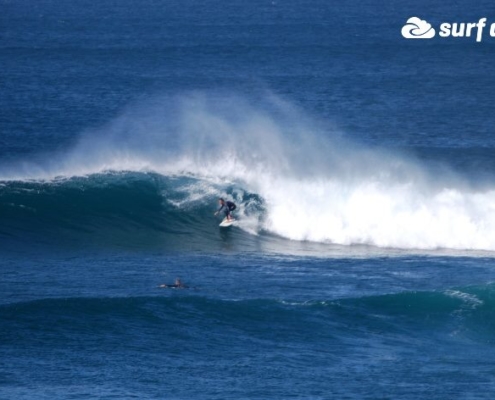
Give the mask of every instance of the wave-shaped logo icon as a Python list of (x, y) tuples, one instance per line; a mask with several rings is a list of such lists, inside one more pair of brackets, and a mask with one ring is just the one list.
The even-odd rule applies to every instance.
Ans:
[(432, 26), (428, 22), (417, 17), (412, 17), (407, 20), (406, 25), (404, 25), (401, 31), (403, 37), (409, 39), (429, 39), (434, 37), (436, 32)]

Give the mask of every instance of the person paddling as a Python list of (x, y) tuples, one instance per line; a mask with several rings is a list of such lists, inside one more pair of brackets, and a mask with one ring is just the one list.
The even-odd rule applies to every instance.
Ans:
[(185, 289), (190, 287), (184, 284), (183, 283), (180, 278), (176, 278), (174, 284), (163, 284), (158, 286), (161, 288), (168, 288), (181, 289)]

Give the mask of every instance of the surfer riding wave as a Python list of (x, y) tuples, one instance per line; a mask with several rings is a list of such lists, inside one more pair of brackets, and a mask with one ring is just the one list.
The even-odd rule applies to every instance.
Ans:
[(220, 207), (219, 208), (215, 213), (215, 215), (217, 215), (223, 210), (225, 214), (225, 218), (229, 221), (232, 221), (233, 219), (231, 212), (232, 212), (237, 208), (235, 204), (236, 203), (234, 203), (230, 201), (226, 201), (222, 198), (219, 198), (219, 203)]

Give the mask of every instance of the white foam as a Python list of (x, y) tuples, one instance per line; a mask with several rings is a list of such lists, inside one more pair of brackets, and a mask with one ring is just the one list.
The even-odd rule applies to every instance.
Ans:
[(313, 182), (294, 182), (280, 183), (262, 193), (266, 197), (269, 217), (266, 223), (267, 229), (294, 240), (326, 241), (338, 244), (369, 244), (384, 247), (430, 249), (440, 248), (463, 249), (486, 249), (495, 250), (495, 214), (492, 208), (495, 203), (495, 191), (483, 193), (471, 193), (449, 188), (444, 188), (434, 192), (410, 184), (367, 181), (350, 185), (343, 181), (335, 180)]
[(0, 178), (4, 180), (41, 179), (87, 175), (109, 171), (151, 171), (166, 175), (191, 175), (205, 179), (205, 187), (191, 189), (189, 200), (196, 201), (219, 191), (216, 185), (229, 182), (260, 195), (265, 201), (266, 217), (260, 227), (258, 217), (252, 215), (245, 222), (245, 229), (254, 233), (261, 228), (289, 239), (342, 244), (366, 244), (384, 247), (411, 249), (471, 249), (495, 251), (495, 187), (477, 191), (469, 188), (469, 183), (453, 175), (438, 176), (416, 161), (381, 150), (363, 148), (344, 140), (329, 127), (321, 128), (292, 106), (271, 95), (260, 99), (256, 106), (241, 97), (226, 95), (197, 94), (158, 100), (142, 106), (130, 107), (123, 115), (98, 131), (84, 133), (76, 146), (65, 154), (48, 156), (41, 162), (22, 162), (0, 167)]
[(459, 291), (460, 290), (448, 290), (444, 292), (447, 296), (461, 300), (464, 304), (465, 308), (474, 309), (484, 304), (485, 303), (476, 296), (475, 295)]

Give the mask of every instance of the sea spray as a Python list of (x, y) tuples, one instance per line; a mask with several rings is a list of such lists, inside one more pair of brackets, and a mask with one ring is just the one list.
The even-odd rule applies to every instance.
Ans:
[(347, 245), (358, 244), (407, 249), (462, 249), (495, 250), (495, 186), (476, 191), (466, 179), (449, 172), (439, 173), (409, 156), (381, 149), (366, 147), (346, 139), (334, 127), (313, 119), (295, 106), (270, 93), (251, 99), (224, 92), (193, 92), (185, 95), (157, 98), (143, 104), (130, 106), (117, 118), (98, 130), (82, 133), (77, 145), (61, 154), (49, 157), (37, 163), (25, 162), (1, 166), (0, 175), (4, 181), (30, 179), (39, 180), (88, 175), (113, 171), (152, 172), (167, 177), (191, 177), (202, 182), (202, 190), (182, 199), (175, 207), (182, 208), (190, 201), (197, 201), (203, 196), (211, 202), (213, 192), (220, 195), (229, 187), (256, 194), (263, 200), (263, 210), (248, 227), (251, 233), (267, 231), (289, 239)]

